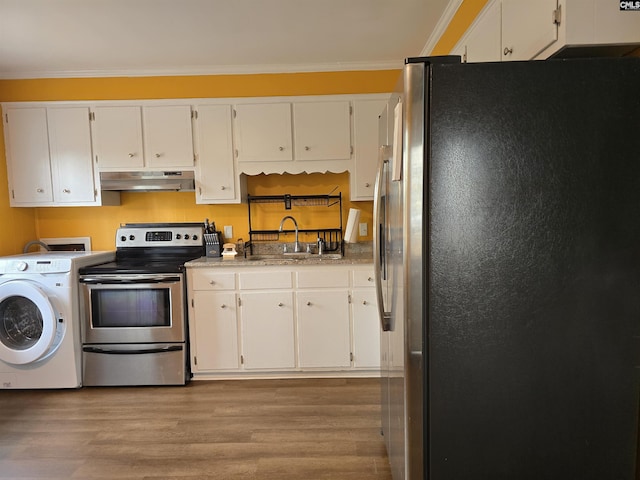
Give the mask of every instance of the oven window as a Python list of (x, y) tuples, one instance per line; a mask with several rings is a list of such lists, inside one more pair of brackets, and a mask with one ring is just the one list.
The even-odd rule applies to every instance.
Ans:
[(91, 299), (92, 309), (92, 322), (94, 328), (133, 327), (167, 327), (171, 326), (170, 289), (163, 288), (161, 289), (97, 289), (92, 291)]

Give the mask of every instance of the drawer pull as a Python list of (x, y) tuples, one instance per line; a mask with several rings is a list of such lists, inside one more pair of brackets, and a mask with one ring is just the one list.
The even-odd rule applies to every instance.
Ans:
[(371, 277), (368, 277), (367, 280), (368, 282), (372, 282), (375, 280)]
[(228, 307), (224, 304), (222, 304), (220, 308), (224, 309)]
[(213, 280), (210, 280), (209, 283), (210, 285), (214, 285), (217, 283)]
[(307, 306), (311, 306), (312, 304), (309, 300), (306, 304)]
[(362, 303), (364, 305), (368, 305), (368, 303), (365, 299)]

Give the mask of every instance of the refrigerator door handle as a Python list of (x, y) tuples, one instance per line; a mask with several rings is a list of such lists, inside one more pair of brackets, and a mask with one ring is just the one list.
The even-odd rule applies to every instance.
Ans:
[(386, 193), (384, 190), (383, 180), (389, 165), (388, 154), (390, 148), (388, 145), (380, 146), (379, 153), (380, 158), (374, 191), (374, 221), (375, 227), (373, 231), (374, 271), (376, 293), (382, 331), (391, 331), (391, 313), (386, 311), (382, 287), (382, 281), (386, 274), (387, 261), (386, 254), (386, 215), (381, 215), (386, 209)]

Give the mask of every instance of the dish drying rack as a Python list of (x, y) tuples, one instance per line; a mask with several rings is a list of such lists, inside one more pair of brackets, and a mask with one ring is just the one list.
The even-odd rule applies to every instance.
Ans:
[(244, 245), (252, 255), (254, 245), (261, 242), (278, 242), (280, 234), (290, 234), (295, 233), (295, 229), (285, 229), (281, 231), (277, 229), (262, 230), (252, 228), (252, 206), (258, 204), (266, 204), (283, 205), (285, 210), (289, 210), (293, 207), (315, 207), (322, 206), (335, 209), (338, 223), (335, 228), (298, 228), (298, 234), (313, 234), (315, 238), (321, 238), (325, 245), (325, 252), (340, 252), (343, 256), (344, 252), (343, 232), (342, 196), (340, 191), (336, 194), (306, 195), (292, 195), (288, 194), (280, 195), (257, 196), (247, 195), (249, 230), (249, 241)]

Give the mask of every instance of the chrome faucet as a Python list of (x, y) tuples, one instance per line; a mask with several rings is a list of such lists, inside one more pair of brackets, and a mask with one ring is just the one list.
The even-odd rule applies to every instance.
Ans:
[(298, 226), (297, 222), (294, 217), (290, 216), (285, 216), (281, 221), (279, 228), (279, 232), (283, 232), (283, 225), (286, 220), (289, 219), (294, 223), (295, 230), (295, 234), (294, 253), (297, 253), (302, 252), (302, 248), (299, 242), (299, 233)]

